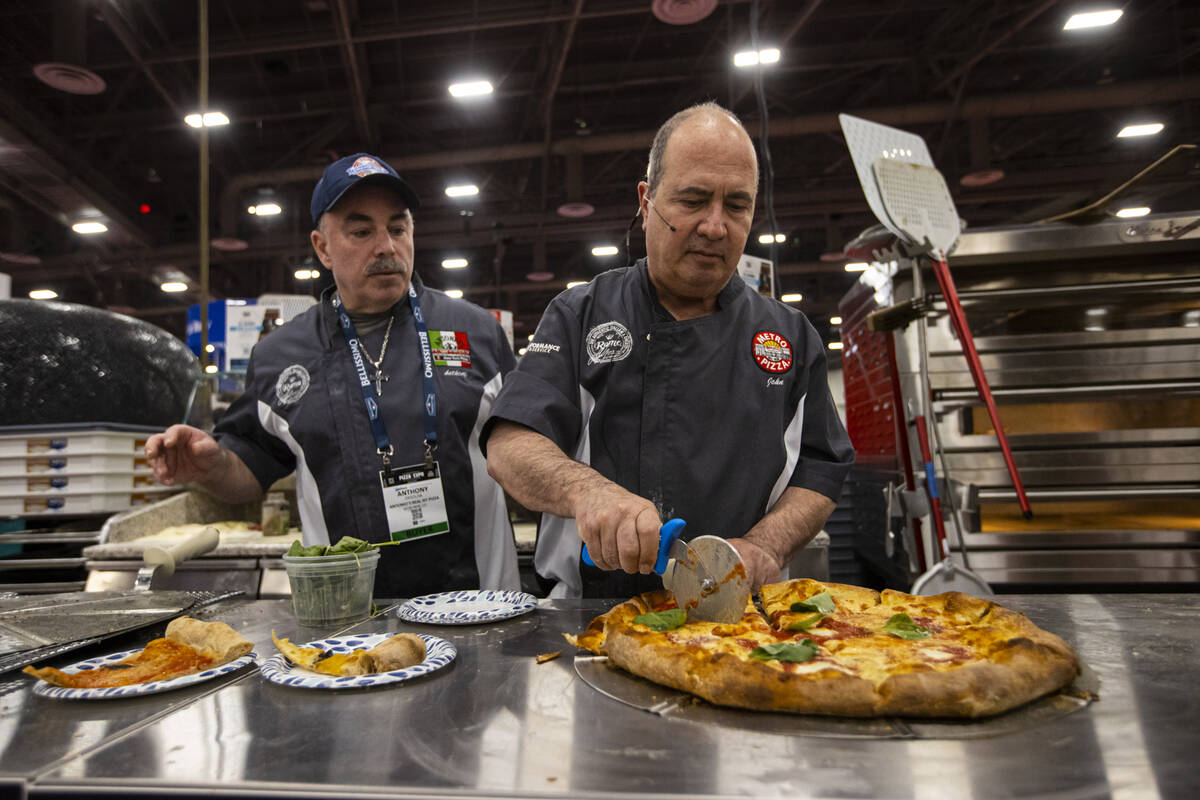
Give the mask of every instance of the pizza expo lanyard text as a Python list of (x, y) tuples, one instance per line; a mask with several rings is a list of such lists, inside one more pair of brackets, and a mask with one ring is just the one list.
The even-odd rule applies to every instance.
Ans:
[(379, 472), (391, 540), (400, 542), (446, 533), (449, 529), (439, 464), (434, 458), (438, 444), (436, 389), (433, 376), (433, 358), (427, 329), (416, 292), (410, 284), (409, 298), (421, 350), (425, 430), (424, 463), (402, 467), (392, 467), (391, 460), (393, 450), (381, 413), (376, 391), (367, 373), (357, 331), (336, 294), (333, 300), (359, 382), (371, 430), (384, 467)]

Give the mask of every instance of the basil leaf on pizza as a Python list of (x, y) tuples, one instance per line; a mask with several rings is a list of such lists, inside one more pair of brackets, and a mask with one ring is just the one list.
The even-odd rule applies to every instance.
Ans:
[(836, 607), (830, 593), (826, 590), (803, 601), (796, 602), (791, 604), (791, 611), (796, 612), (810, 611), (825, 614), (830, 614), (835, 613)]
[(932, 635), (929, 630), (915, 623), (909, 615), (902, 613), (897, 613), (891, 617), (881, 630), (902, 639), (911, 640), (925, 639)]
[(646, 613), (635, 617), (632, 623), (644, 625), (658, 632), (676, 629), (685, 624), (687, 616), (684, 609), (675, 608), (662, 611)]
[(756, 660), (765, 661), (773, 660), (796, 663), (803, 663), (809, 661), (817, 655), (818, 647), (812, 640), (807, 638), (799, 642), (780, 642), (759, 646), (749, 653), (750, 657)]
[(820, 612), (816, 612), (807, 617), (791, 623), (786, 626), (786, 629), (790, 631), (806, 631), (818, 624), (826, 615)]

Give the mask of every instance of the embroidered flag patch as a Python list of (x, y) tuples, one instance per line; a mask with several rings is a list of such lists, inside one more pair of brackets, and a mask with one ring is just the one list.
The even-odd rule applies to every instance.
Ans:
[(469, 341), (466, 332), (444, 331), (429, 331), (433, 359), (435, 366), (468, 368), (471, 366)]
[(792, 348), (790, 342), (780, 334), (770, 331), (760, 331), (754, 337), (752, 343), (753, 356), (757, 364), (763, 369), (771, 373), (781, 373), (786, 371), (791, 367), (793, 358)]

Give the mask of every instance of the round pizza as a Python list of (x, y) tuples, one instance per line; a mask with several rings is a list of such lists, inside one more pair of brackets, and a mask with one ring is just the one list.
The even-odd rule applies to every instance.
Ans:
[(763, 586), (760, 593), (761, 608), (750, 601), (740, 622), (727, 624), (689, 619), (668, 590), (639, 595), (596, 618), (582, 634), (566, 637), (574, 645), (609, 658), (614, 665), (660, 684), (691, 693), (715, 704), (756, 710), (846, 716), (980, 717), (1000, 713), (1067, 686), (1079, 672), (1079, 658), (1061, 638), (1037, 627), (1027, 617), (992, 602), (957, 592), (924, 596), (802, 579)]

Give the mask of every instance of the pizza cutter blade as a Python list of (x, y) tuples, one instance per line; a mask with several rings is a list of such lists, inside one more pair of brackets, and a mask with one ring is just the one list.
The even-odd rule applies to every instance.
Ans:
[(750, 593), (750, 581), (738, 552), (728, 541), (718, 536), (704, 535), (687, 542), (677, 541), (672, 546), (671, 554), (673, 559), (663, 574), (664, 586), (673, 592), (679, 607), (686, 609), (691, 618), (732, 624), (742, 619)]

